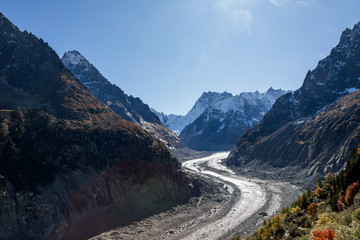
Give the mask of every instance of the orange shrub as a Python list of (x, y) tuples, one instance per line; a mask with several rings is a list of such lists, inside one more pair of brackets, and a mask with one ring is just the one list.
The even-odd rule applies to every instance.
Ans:
[(313, 231), (313, 239), (316, 240), (334, 240), (336, 235), (335, 230), (334, 230), (329, 227), (327, 230), (320, 231), (322, 230), (317, 231)]
[(307, 213), (313, 217), (316, 215), (318, 208), (318, 204), (316, 203), (312, 203), (308, 206), (307, 211)]
[(339, 197), (337, 203), (337, 207), (338, 211), (342, 211), (343, 209), (343, 208), (345, 201), (344, 194), (343, 196), (340, 192), (339, 194)]
[(353, 204), (353, 200), (356, 194), (359, 192), (360, 188), (359, 183), (354, 183), (350, 185), (349, 185), (346, 191), (345, 202), (347, 206), (349, 206)]

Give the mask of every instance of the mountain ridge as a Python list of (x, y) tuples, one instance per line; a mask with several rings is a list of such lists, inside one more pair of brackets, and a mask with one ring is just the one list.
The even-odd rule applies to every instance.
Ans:
[(187, 201), (197, 190), (189, 176), (182, 170), (181, 165), (161, 141), (155, 139), (140, 127), (123, 119), (107, 106), (98, 100), (64, 65), (55, 52), (44, 41), (25, 31), (21, 31), (0, 12), (0, 204), (0, 238), (9, 239), (85, 239), (109, 229), (135, 221)]
[(211, 106), (220, 99), (227, 96), (232, 94), (226, 92), (220, 93), (208, 91), (209, 92), (203, 92), (199, 98), (194, 105), (186, 115), (166, 114), (162, 112), (158, 112), (154, 109), (151, 109), (159, 118), (162, 123), (167, 127), (178, 135), (180, 135), (181, 131), (189, 124), (198, 118), (207, 108)]
[[(353, 91), (353, 89), (360, 89), (360, 83), (359, 64), (354, 57), (360, 55), (360, 23), (354, 25), (353, 30), (347, 29), (341, 35), (339, 44), (331, 50), (331, 54), (319, 62), (317, 67), (312, 71), (308, 71), (301, 87), (293, 93), (282, 96), (269, 112), (256, 127), (252, 133), (258, 136), (264, 136), (272, 132), (288, 122), (303, 117), (307, 117), (317, 112), (327, 105), (335, 101)], [(343, 61), (347, 60), (347, 64)]]
[(152, 112), (147, 104), (143, 103), (141, 99), (139, 98), (127, 95), (122, 89), (108, 81), (79, 51), (74, 50), (63, 53), (62, 61), (67, 68), (102, 102), (111, 108), (116, 113), (123, 118), (138, 125), (143, 128), (156, 138), (164, 142), (168, 146), (170, 150), (182, 150), (184, 147), (180, 139), (172, 132), (162, 125), (162, 124), (158, 117)]
[[(178, 120), (185, 122), (194, 119), (193, 121), (186, 125), (179, 135), (186, 146), (197, 151), (217, 151), (230, 150), (235, 144), (239, 136), (248, 128), (252, 126), (259, 121), (279, 96), (287, 92), (281, 89), (277, 90), (270, 87), (266, 93), (253, 92), (244, 92), (234, 96), (230, 93), (226, 92), (221, 93), (213, 92), (204, 92), (194, 105), (187, 115), (181, 118), (177, 117), (174, 122)], [(166, 114), (159, 117), (162, 121), (166, 120)]]
[[(344, 111), (348, 110), (347, 114), (351, 114), (344, 101), (348, 100), (348, 105), (357, 99), (360, 86), (360, 64), (357, 59), (360, 55), (360, 23), (356, 23), (352, 30), (347, 29), (342, 33), (339, 43), (325, 59), (321, 60), (315, 69), (307, 73), (302, 86), (293, 93), (289, 93), (280, 97), (269, 111), (258, 124), (244, 133), (239, 139), (236, 146), (227, 159), (227, 163), (240, 166), (254, 166), (249, 168), (257, 168), (263, 165), (271, 165), (279, 167), (292, 166), (298, 169), (303, 163), (299, 160), (290, 161), (301, 156), (304, 163), (312, 162), (312, 166), (318, 165), (318, 170), (313, 169), (310, 175), (315, 173), (326, 174), (330, 169), (335, 172), (341, 169), (350, 147), (356, 147), (350, 128), (356, 131), (353, 126), (359, 124), (359, 120), (355, 118), (345, 118), (339, 110), (335, 115), (330, 106), (342, 105)], [(310, 133), (324, 141), (309, 140), (312, 144), (300, 138), (296, 143), (296, 132), (301, 136), (307, 132), (306, 139), (311, 138)], [(331, 130), (337, 129), (335, 123), (342, 127), (347, 124), (352, 125), (348, 129), (344, 128), (342, 132), (338, 132), (338, 136), (333, 136)], [(332, 118), (323, 119), (324, 125), (320, 125), (313, 119), (320, 118), (323, 113), (329, 114)], [(285, 152), (279, 155), (277, 161), (273, 161), (271, 156), (265, 154), (271, 152), (277, 155), (280, 148)], [(325, 142), (335, 149), (342, 149), (342, 153), (336, 153), (332, 150), (321, 146)], [(326, 141), (326, 136), (332, 138), (336, 144)], [(327, 166), (326, 161), (335, 162), (332, 167)], [(318, 135), (319, 129), (323, 129), (323, 135)], [(353, 108), (353, 115), (357, 114), (357, 108)], [(304, 177), (309, 173), (302, 173)], [(293, 157), (287, 158), (286, 154)], [(320, 168), (324, 167), (325, 173)], [(351, 101), (350, 97), (356, 98)], [(291, 146), (286, 150), (287, 145)], [(329, 153), (336, 154), (330, 156)], [(343, 140), (339, 140), (342, 136)]]

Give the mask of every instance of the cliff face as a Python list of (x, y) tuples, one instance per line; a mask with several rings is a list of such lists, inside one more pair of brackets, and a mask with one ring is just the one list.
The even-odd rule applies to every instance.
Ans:
[[(347, 142), (348, 136), (352, 134), (352, 128), (344, 128), (342, 133), (340, 131), (334, 140), (335, 145), (327, 141), (325, 142), (319, 141), (313, 138), (310, 145), (305, 144), (292, 145), (293, 139), (298, 139), (294, 134), (300, 131), (296, 123), (302, 123), (303, 118), (308, 119), (315, 117), (329, 105), (336, 101), (360, 88), (360, 64), (358, 60), (360, 55), (360, 23), (357, 23), (352, 30), (348, 29), (343, 32), (339, 43), (331, 52), (329, 56), (319, 62), (318, 66), (312, 71), (308, 72), (301, 88), (292, 93), (285, 94), (278, 99), (269, 111), (258, 124), (244, 133), (239, 139), (236, 146), (229, 156), (228, 164), (243, 165), (248, 165), (254, 163), (255, 167), (269, 162), (275, 166), (303, 166), (312, 161), (319, 161), (318, 166), (318, 171), (322, 171), (319, 166), (324, 167), (323, 161), (328, 157), (337, 163), (333, 170), (337, 171), (343, 161), (343, 156), (328, 156), (335, 153), (330, 148), (327, 154), (325, 148), (320, 145), (324, 144), (337, 148), (347, 149), (354, 146), (353, 142)], [(341, 118), (341, 111), (335, 119), (328, 118), (322, 125), (315, 124), (315, 122), (310, 121), (313, 125), (305, 125), (309, 132), (306, 134), (315, 136), (320, 139), (324, 139), (332, 135), (331, 127), (335, 128), (334, 124), (344, 125), (339, 122)], [(341, 144), (340, 137), (346, 142), (345, 146)], [(299, 139), (298, 143), (306, 141)], [(351, 124), (359, 124), (355, 122), (351, 121)], [(319, 148), (324, 149), (319, 152)], [(344, 152), (348, 154), (348, 149)], [(323, 128), (322, 132), (318, 131)], [(304, 133), (302, 129), (300, 133)]]
[(155, 139), (138, 126), (122, 119), (109, 108), (93, 96), (80, 81), (75, 78), (62, 63), (56, 54), (47, 44), (26, 32), (22, 32), (0, 13), (0, 207), (0, 238), (11, 239), (85, 239), (96, 234), (167, 209), (172, 206), (186, 201), (197, 192), (188, 176), (182, 170), (180, 164), (160, 141)]

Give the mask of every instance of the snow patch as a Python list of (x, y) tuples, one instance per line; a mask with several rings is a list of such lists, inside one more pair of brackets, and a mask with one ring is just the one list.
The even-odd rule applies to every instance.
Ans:
[(327, 105), (325, 106), (316, 112), (315, 115), (316, 115), (324, 111), (324, 109), (325, 111), (328, 106), (329, 105)]
[[(86, 64), (87, 62), (87, 61), (84, 56), (79, 53), (78, 51), (74, 50), (73, 51), (69, 51), (65, 53), (62, 59), (63, 63), (67, 66), (72, 65), (77, 65), (81, 63), (82, 63), (83, 66), (85, 62)], [(86, 65), (88, 65), (87, 63)]]
[(347, 88), (346, 90), (348, 93), (352, 93), (358, 90), (357, 88)]
[(82, 84), (86, 85), (89, 85), (99, 83), (96, 81), (92, 81), (90, 82), (85, 82)]
[(305, 123), (305, 121), (304, 120), (301, 120), (293, 122), (293, 125), (299, 125)]
[(243, 104), (240, 103), (242, 102), (235, 102), (235, 99), (233, 98), (229, 98), (222, 100), (216, 103), (212, 108), (218, 110), (219, 110), (224, 113), (232, 111), (235, 111), (239, 109)]

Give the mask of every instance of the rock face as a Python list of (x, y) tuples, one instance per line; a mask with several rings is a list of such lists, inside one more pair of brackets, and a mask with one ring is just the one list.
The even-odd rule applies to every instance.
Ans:
[[(277, 167), (281, 168), (287, 167), (294, 168), (295, 172), (290, 170), (287, 175), (296, 175), (302, 177), (307, 177), (316, 174), (322, 175), (331, 172), (338, 172), (348, 160), (352, 149), (355, 149), (360, 141), (360, 91), (357, 91), (352, 94), (345, 96), (314, 116), (296, 120), (288, 123), (271, 134), (258, 140), (256, 144), (239, 146), (232, 151), (227, 163), (245, 166), (250, 166), (262, 169), (268, 169), (273, 167)], [(247, 155), (240, 154), (243, 149), (247, 149)], [(284, 171), (289, 171), (285, 168)]]
[(99, 233), (167, 209), (177, 204), (184, 202), (197, 192), (189, 178), (182, 170), (180, 164), (167, 149), (165, 145), (151, 136), (140, 127), (121, 118), (108, 107), (93, 96), (82, 83), (71, 74), (47, 43), (26, 32), (22, 32), (0, 13), (0, 207), (0, 239), (86, 239)]
[(148, 105), (143, 103), (141, 99), (129, 96), (117, 86), (111, 83), (81, 54), (78, 51), (74, 50), (65, 53), (61, 59), (64, 64), (97, 98), (112, 109), (112, 110), (123, 118), (140, 126), (146, 130), (152, 135), (163, 142), (172, 150), (185, 148), (184, 147), (180, 139), (171, 131), (164, 126), (156, 115), (150, 109)]
[[(358, 114), (354, 108), (347, 108), (345, 101), (356, 101), (346, 98), (328, 107), (325, 112), (323, 110), (330, 104), (359, 88), (360, 84), (360, 64), (359, 60), (360, 54), (360, 23), (357, 23), (352, 30), (348, 29), (344, 31), (337, 46), (332, 50), (330, 55), (320, 62), (314, 70), (307, 73), (302, 87), (293, 93), (289, 93), (279, 98), (270, 110), (257, 125), (247, 131), (240, 138), (227, 160), (228, 164), (247, 165), (257, 162), (256, 167), (267, 162), (276, 167), (292, 166), (305, 167), (315, 166), (313, 170), (308, 172), (338, 171), (351, 148), (355, 147), (354, 138), (349, 136), (355, 131), (353, 127), (340, 128), (345, 125), (353, 126), (360, 124), (355, 116), (346, 118), (342, 115), (347, 114), (354, 115)], [(343, 104), (344, 112), (340, 109), (332, 111), (336, 104)], [(334, 136), (332, 131), (339, 128), (343, 129)], [(329, 161), (328, 165), (323, 161)], [(337, 152), (340, 148), (342, 153)], [(357, 98), (356, 94), (351, 96)]]
[[(225, 92), (221, 94), (215, 93), (207, 93), (202, 96), (211, 94), (216, 96), (210, 100), (212, 101), (202, 101), (209, 104), (203, 104), (200, 106), (206, 106), (205, 110), (191, 123), (186, 126), (181, 132), (180, 137), (186, 146), (195, 150), (203, 150), (214, 151), (229, 150), (234, 147), (238, 138), (243, 134), (245, 130), (251, 127), (261, 120), (263, 116), (271, 107), (277, 98), (287, 92), (280, 89), (276, 90), (270, 88), (267, 92), (263, 93), (255, 92), (245, 92), (235, 96)], [(198, 106), (196, 103), (194, 107)], [(199, 101), (204, 99), (200, 98)]]

